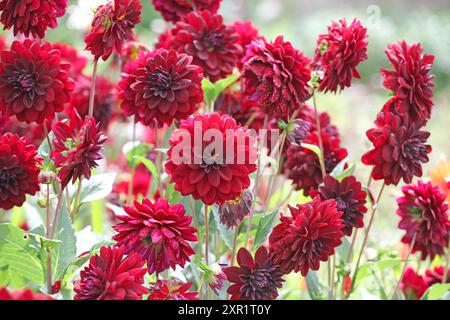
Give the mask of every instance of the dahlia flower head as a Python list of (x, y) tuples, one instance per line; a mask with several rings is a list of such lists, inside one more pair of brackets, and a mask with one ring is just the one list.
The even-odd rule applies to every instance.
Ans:
[(0, 208), (6, 210), (12, 209), (14, 206), (21, 207), (26, 199), (26, 195), (35, 195), (40, 189), (38, 178), (40, 172), (39, 167), (42, 159), (37, 156), (36, 146), (27, 144), (26, 139), (17, 135), (8, 132), (0, 136)]
[(61, 52), (53, 48), (51, 44), (46, 42), (40, 44), (34, 40), (26, 39), (22, 41), (13, 41), (10, 50), (0, 52), (0, 111), (10, 116), (14, 116), (21, 122), (42, 124), (47, 119), (54, 119), (55, 113), (63, 111), (65, 103), (71, 101), (71, 93), (74, 87), (74, 81), (69, 77), (70, 64), (61, 61)]
[(31, 36), (35, 38), (44, 38), (48, 27), (55, 29), (57, 26), (57, 18), (62, 17), (65, 13), (68, 1), (69, 0), (19, 0), (0, 0), (0, 11), (1, 13), (0, 20), (4, 26), (4, 30), (13, 28), (14, 37), (21, 33), (26, 37)]
[(239, 36), (236, 32), (233, 26), (223, 24), (223, 18), (220, 14), (215, 14), (205, 10), (200, 12), (192, 12), (185, 16), (171, 29), (170, 34), (166, 36), (167, 43), (166, 46), (179, 52), (184, 53), (193, 57), (193, 64), (200, 66), (203, 70), (204, 75), (214, 82), (227, 77), (232, 74), (234, 68), (238, 67), (238, 65), (243, 49), (239, 43)]
[(232, 24), (239, 36), (239, 44), (242, 46), (243, 50), (239, 60), (239, 69), (242, 70), (243, 64), (242, 59), (245, 55), (246, 51), (246, 47), (251, 44), (252, 41), (257, 40), (264, 40), (264, 37), (260, 35), (258, 29), (254, 26), (250, 20), (244, 21), (237, 20)]
[(183, 196), (191, 195), (197, 200), (201, 200), (207, 205), (217, 204), (221, 205), (228, 201), (237, 199), (241, 194), (243, 190), (248, 188), (251, 182), (249, 175), (256, 170), (257, 151), (254, 138), (247, 128), (239, 126), (234, 119), (227, 115), (221, 115), (216, 113), (198, 115), (181, 121), (179, 128), (172, 133), (169, 142), (168, 159), (165, 165), (165, 169), (175, 186), (175, 190), (179, 191)]
[(362, 156), (362, 162), (366, 165), (373, 166), (372, 177), (375, 180), (383, 180), (388, 185), (398, 185), (401, 179), (406, 183), (411, 183), (414, 176), (421, 177), (423, 172), (421, 165), (429, 161), (428, 155), (432, 150), (432, 146), (426, 143), (431, 133), (421, 130), (424, 124), (424, 121), (415, 121), (406, 113), (398, 111), (398, 104), (402, 102), (397, 96), (388, 101), (381, 111), (377, 116), (375, 123), (376, 127), (371, 129), (366, 132), (367, 137), (373, 145), (373, 149), (369, 151)]
[(141, 21), (141, 16), (142, 4), (137, 0), (114, 0), (98, 7), (96, 11), (92, 22), (91, 29), (85, 38), (86, 50), (90, 51), (97, 61), (101, 57), (105, 62), (113, 52), (121, 54), (123, 45), (128, 41), (134, 40), (133, 28)]
[(119, 86), (119, 96), (122, 100), (121, 107), (128, 116), (134, 115), (136, 120), (147, 126), (154, 125), (156, 121), (159, 127), (165, 124), (169, 125), (175, 120), (185, 119), (194, 113), (197, 105), (203, 101), (203, 92), (201, 84), (203, 77), (201, 68), (194, 64), (191, 56), (171, 50), (157, 49), (157, 50), (140, 54), (137, 60), (128, 63), (125, 67)]
[(438, 187), (434, 186), (429, 182), (424, 182), (419, 179), (415, 185), (407, 185), (402, 187), (403, 196), (396, 199), (398, 207), (396, 212), (400, 219), (398, 227), (406, 232), (401, 241), (412, 246), (412, 253), (421, 252), (421, 259), (424, 260), (429, 256), (432, 261), (436, 255), (440, 256), (444, 255), (445, 250), (448, 245), (450, 228), (450, 222), (448, 218), (448, 205), (445, 199), (445, 194), (440, 191)]
[[(37, 147), (39, 147), (46, 136), (44, 126), (43, 124), (38, 124), (34, 123), (28, 124), (24, 122), (19, 122), (13, 117), (9, 117), (5, 115), (1, 116), (0, 114), (0, 135), (9, 132), (13, 134), (16, 134), (26, 139), (27, 144), (31, 144)], [(51, 127), (51, 123), (50, 119), (45, 121), (47, 128)]]
[(261, 247), (256, 251), (254, 259), (248, 250), (244, 248), (240, 248), (237, 255), (237, 262), (239, 266), (233, 266), (225, 268), (224, 271), (230, 284), (231, 284), (227, 291), (231, 296), (231, 300), (275, 300), (278, 296), (278, 289), (281, 288), (284, 281), (282, 278), (283, 274), (280, 270), (278, 264), (273, 261), (265, 247)]
[(101, 152), (104, 143), (107, 139), (100, 129), (100, 125), (96, 123), (94, 117), (85, 117), (83, 121), (75, 110), (71, 115), (70, 121), (58, 121), (52, 125), (52, 130), (55, 136), (53, 141), (54, 149), (51, 154), (51, 157), (58, 169), (58, 177), (64, 189), (71, 180), (73, 183), (84, 176), (87, 180), (91, 178), (91, 170), (98, 166), (98, 162), (102, 157)]
[(166, 21), (174, 22), (175, 23), (181, 19), (186, 15), (191, 12), (196, 11), (207, 10), (212, 13), (217, 13), (218, 9), (219, 11), (220, 4), (222, 0), (192, 0), (188, 1), (184, 0), (152, 0), (153, 5), (154, 5), (156, 10), (161, 13), (161, 14)]
[(184, 283), (178, 280), (159, 280), (152, 284), (150, 288), (150, 294), (147, 300), (178, 300), (176, 301), (185, 300), (199, 300), (198, 296), (198, 292), (194, 292), (188, 291), (192, 285), (192, 282)]
[(28, 300), (26, 301), (35, 300), (54, 300), (53, 298), (44, 294), (40, 293), (34, 293), (30, 288), (19, 290), (21, 289), (12, 290), (8, 290), (10, 289), (3, 287), (5, 288), (0, 288), (0, 301), (7, 300)]
[(247, 189), (242, 191), (241, 195), (237, 199), (225, 202), (223, 205), (219, 206), (218, 210), (220, 222), (224, 225), (229, 229), (239, 226), (239, 225), (250, 212), (252, 207), (253, 196), (250, 190)]
[(367, 59), (367, 29), (363, 27), (360, 21), (355, 18), (349, 25), (345, 19), (342, 19), (337, 22), (333, 22), (328, 28), (328, 33), (320, 35), (318, 39), (313, 64), (319, 72), (323, 73), (320, 80), (319, 91), (329, 92), (336, 92), (350, 86), (353, 78), (360, 78), (360, 75), (356, 68), (359, 64)]
[(143, 294), (147, 294), (149, 290), (144, 287), (144, 276), (148, 270), (144, 267), (145, 261), (142, 257), (135, 253), (131, 253), (125, 256), (123, 247), (114, 247), (110, 246), (101, 248), (99, 253), (91, 257), (88, 265), (80, 273), (80, 279), (74, 282), (74, 289), (75, 293), (74, 300), (141, 300)]
[(407, 300), (419, 300), (426, 291), (428, 286), (421, 275), (416, 273), (413, 268), (407, 267), (400, 282), (400, 288), (405, 296)]
[(268, 42), (263, 39), (253, 41), (247, 48), (246, 53), (242, 61), (244, 63), (242, 72), (244, 84), (244, 92), (248, 96), (248, 100), (257, 104), (270, 116), (279, 119), (286, 119), (294, 113), (311, 95), (311, 91), (308, 83), (311, 79), (309, 66), (310, 60), (303, 53), (294, 48), (290, 42), (284, 41), (283, 37), (279, 35), (274, 42)]
[(191, 216), (186, 215), (184, 206), (180, 204), (174, 205), (169, 204), (166, 199), (159, 199), (152, 203), (149, 199), (143, 199), (142, 203), (135, 201), (133, 207), (125, 206), (124, 209), (127, 215), (116, 215), (121, 222), (112, 228), (118, 233), (112, 238), (120, 245), (124, 245), (127, 253), (136, 252), (146, 260), (149, 274), (160, 273), (170, 268), (175, 269), (177, 265), (184, 267), (185, 263), (190, 261), (190, 256), (195, 253), (189, 242), (197, 242), (196, 229), (190, 226), (192, 220)]
[(345, 235), (342, 231), (344, 227), (342, 219), (342, 212), (338, 211), (336, 200), (329, 200), (321, 201), (320, 197), (316, 196), (311, 202), (304, 204), (300, 204), (295, 207), (289, 207), (291, 215), (287, 216), (281, 215), (279, 224), (273, 230), (269, 238), (270, 253), (276, 263), (280, 263), (280, 269), (284, 274), (288, 274), (293, 271), (298, 272), (300, 271), (303, 276), (307, 275), (309, 270), (318, 270), (320, 266), (320, 261), (327, 261), (329, 257), (335, 253), (335, 250), (342, 242), (341, 238)]
[(412, 120), (417, 121), (425, 121), (430, 118), (433, 104), (433, 75), (430, 74), (431, 68), (434, 62), (434, 55), (423, 54), (423, 49), (420, 44), (408, 45), (404, 40), (396, 43), (388, 45), (388, 47), (385, 51), (390, 63), (394, 70), (382, 69), (382, 75), (384, 78), (384, 86), (391, 91), (400, 99), (398, 106), (399, 111), (408, 113)]
[(441, 265), (440, 266), (436, 266), (431, 269), (428, 269), (425, 271), (424, 280), (427, 285), (428, 286), (432, 286), (433, 284), (440, 283), (450, 283), (450, 271), (447, 269), (446, 281), (444, 281), (445, 274), (446, 270), (445, 266)]

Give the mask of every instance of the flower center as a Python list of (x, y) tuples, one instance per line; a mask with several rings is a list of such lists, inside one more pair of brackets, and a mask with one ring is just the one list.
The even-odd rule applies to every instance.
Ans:
[(275, 287), (273, 284), (273, 280), (271, 274), (267, 270), (262, 268), (263, 269), (255, 269), (252, 273), (247, 275), (243, 277), (244, 283), (241, 288), (241, 292), (246, 296), (250, 298), (259, 300), (264, 299), (270, 296), (270, 294), (274, 291)]
[(164, 70), (158, 69), (155, 72), (149, 76), (149, 81), (156, 92), (160, 94), (167, 91), (167, 90), (171, 89), (172, 84), (173, 80), (172, 72), (168, 72)]
[(0, 169), (0, 190), (6, 189), (12, 186), (10, 185), (16, 183), (16, 175), (15, 173), (5, 169)]
[(9, 83), (13, 84), (15, 92), (16, 91), (25, 92), (29, 92), (33, 90), (37, 79), (37, 75), (36, 73), (30, 74), (25, 71), (21, 71), (23, 72), (16, 72), (11, 76), (9, 78)]
[(406, 140), (404, 144), (403, 145), (403, 150), (402, 150), (405, 157), (414, 162), (418, 162), (422, 161), (423, 157), (423, 156), (427, 154), (427, 146), (423, 144), (423, 143), (420, 139), (413, 137), (407, 140)]
[(207, 173), (208, 173), (212, 170), (216, 170), (225, 165), (225, 164), (220, 161), (220, 156), (222, 156), (218, 153), (213, 153), (208, 155), (204, 155), (201, 166), (205, 171)]
[(224, 38), (222, 34), (214, 31), (209, 30), (204, 33), (202, 40), (203, 38), (203, 43), (207, 49), (208, 51), (212, 51), (220, 49), (224, 47)]

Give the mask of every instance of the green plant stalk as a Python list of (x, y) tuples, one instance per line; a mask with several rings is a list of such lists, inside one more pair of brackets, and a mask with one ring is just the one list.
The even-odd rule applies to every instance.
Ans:
[[(80, 194), (82, 187), (82, 177), (80, 177), (79, 182), (74, 198), (72, 202), (72, 207), (70, 211), (70, 216), (72, 220), (73, 222), (75, 217), (75, 216), (78, 211), (78, 203)], [(69, 204), (69, 208), (70, 210), (70, 206)]]
[(235, 261), (236, 257), (237, 239), (239, 231), (239, 226), (235, 226), (233, 241), (233, 245), (231, 259), (231, 266), (234, 266)]
[(131, 159), (132, 159), (132, 163), (130, 173), (130, 180), (128, 188), (128, 198), (127, 200), (128, 204), (132, 204), (133, 200), (133, 192), (134, 178), (135, 172), (134, 157), (134, 153), (136, 138), (136, 126), (135, 117), (133, 116), (132, 122), (133, 120), (132, 143), (132, 151), (131, 149), (132, 154)]
[[(51, 294), (52, 290), (52, 267), (51, 254), (50, 250), (46, 247), (47, 257), (47, 262), (46, 260), (47, 266), (47, 294)], [(50, 184), (47, 184), (46, 205), (46, 237), (49, 238), (50, 236)]]
[[(209, 218), (208, 220), (209, 212), (209, 206), (205, 205), (204, 207), (205, 209), (204, 210), (205, 218), (204, 216), (205, 226), (205, 247), (204, 258), (207, 266), (209, 267)], [(206, 298), (208, 298), (208, 286), (205, 286), (205, 291), (204, 293)]]
[(406, 257), (405, 260), (404, 264), (402, 268), (401, 274), (392, 294), (391, 299), (392, 300), (394, 300), (395, 296), (399, 289), (400, 288), (400, 284), (405, 272), (407, 265), (409, 259), (415, 244), (416, 240), (417, 233), (414, 234), (414, 235)]
[(319, 117), (318, 112), (315, 90), (313, 88), (312, 94), (314, 109), (314, 115), (316, 123), (316, 125), (318, 133), (318, 138), (319, 146), (321, 153), (321, 157), (319, 157), (320, 166), (321, 168), (322, 176), (325, 177), (326, 173), (326, 169), (324, 161), (324, 150), (322, 137), (321, 132), (321, 126)]

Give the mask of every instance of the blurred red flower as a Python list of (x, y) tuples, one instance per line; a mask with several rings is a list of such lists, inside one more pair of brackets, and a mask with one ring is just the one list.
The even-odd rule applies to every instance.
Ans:
[(198, 300), (198, 292), (190, 292), (188, 291), (192, 285), (192, 282), (184, 283), (178, 280), (159, 280), (152, 284), (150, 288), (150, 294), (147, 300)]
[(405, 271), (400, 283), (400, 288), (408, 300), (419, 300), (426, 291), (428, 287), (424, 281), (423, 277), (415, 272), (412, 268), (408, 267)]
[(217, 13), (220, 5), (221, 0), (188, 0), (190, 1), (182, 0), (152, 0), (156, 10), (160, 12), (166, 21), (176, 22), (192, 11), (196, 11), (207, 10), (213, 13)]
[(55, 300), (51, 297), (40, 293), (35, 293), (30, 289), (29, 288), (20, 290), (9, 290), (6, 288), (0, 288), (0, 300)]

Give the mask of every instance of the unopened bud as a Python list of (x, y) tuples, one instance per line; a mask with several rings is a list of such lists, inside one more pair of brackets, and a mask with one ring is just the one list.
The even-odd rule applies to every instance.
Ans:
[(41, 171), (39, 174), (38, 178), (40, 183), (43, 184), (52, 184), (56, 179), (56, 175), (54, 172), (50, 171)]
[(45, 208), (47, 207), (47, 201), (46, 197), (42, 196), (41, 194), (38, 198), (37, 203), (39, 207), (44, 209)]

